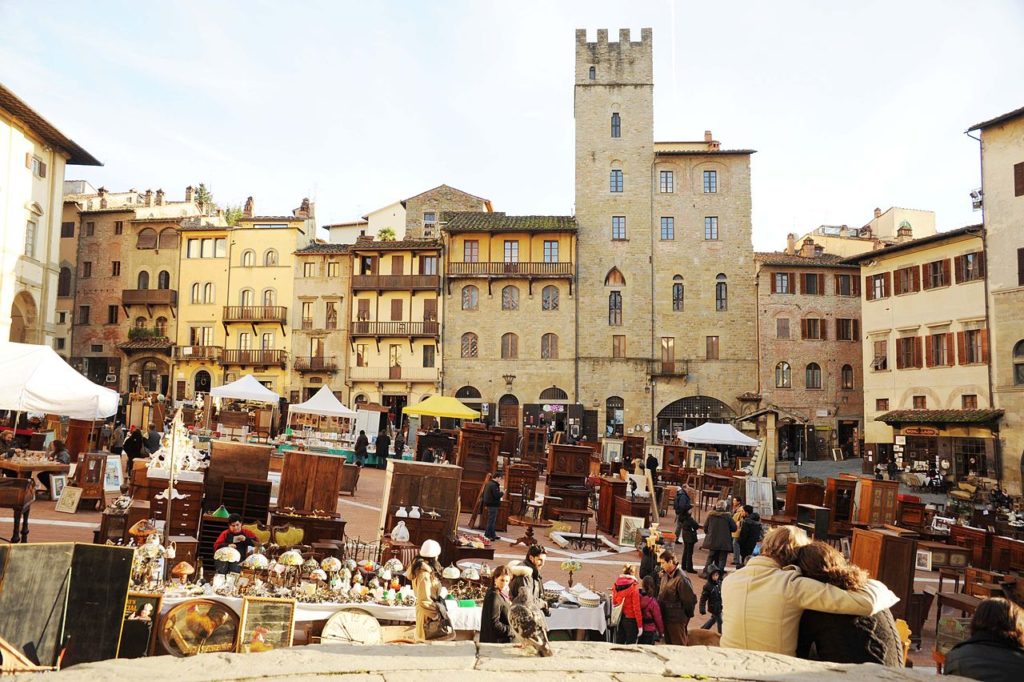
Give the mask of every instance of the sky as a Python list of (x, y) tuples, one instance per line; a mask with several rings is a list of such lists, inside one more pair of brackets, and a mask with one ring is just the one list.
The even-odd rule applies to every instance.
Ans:
[(980, 185), (979, 144), (964, 134), (967, 127), (1024, 105), (1024, 3), (1020, 0), (754, 1), (448, 1), (130, 1), (0, 0), (0, 81), (104, 163), (103, 168), (69, 167), (67, 176), (115, 191), (161, 189), (180, 201), (188, 184), (206, 183), (219, 204), (240, 204), (251, 194), (259, 214), (288, 214), (306, 195), (315, 201), (319, 224), (341, 223), (443, 183), (492, 200), (495, 209), (512, 214), (570, 214), (574, 212), (573, 96), (575, 28), (607, 28), (614, 40), (619, 28), (653, 28), (656, 140), (700, 139), (709, 128), (725, 148), (752, 148), (753, 244), (757, 250), (783, 249), (787, 232), (802, 234), (822, 224), (866, 225), (876, 206), (934, 210), (940, 231), (979, 222), (982, 214), (972, 211), (969, 192)]

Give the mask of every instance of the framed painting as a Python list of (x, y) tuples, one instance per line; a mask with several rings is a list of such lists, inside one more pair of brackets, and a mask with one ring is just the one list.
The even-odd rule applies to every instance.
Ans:
[(291, 647), (293, 639), (296, 602), (292, 599), (245, 597), (243, 603), (237, 648), (238, 652), (251, 653)]
[(602, 461), (606, 462), (621, 461), (622, 457), (623, 441), (619, 440), (605, 438), (602, 442)]
[(635, 546), (638, 531), (643, 530), (645, 518), (624, 515), (620, 517), (620, 523), (618, 537), (618, 544), (621, 546)]
[(722, 468), (722, 454), (715, 452), (707, 452), (704, 457), (704, 468)]
[(919, 570), (930, 571), (932, 570), (932, 555), (930, 551), (926, 550), (917, 550), (915, 560), (915, 568)]
[(50, 479), (50, 491), (51, 499), (55, 500), (59, 500), (63, 491), (67, 484), (68, 476), (64, 474), (51, 474)]
[(239, 624), (239, 617), (230, 606), (221, 602), (207, 599), (192, 599), (176, 605), (160, 620), (158, 631), (158, 642), (165, 652), (178, 657), (185, 657), (202, 653), (235, 651)]
[(120, 493), (123, 482), (123, 473), (120, 455), (109, 455), (106, 459), (103, 482), (104, 493)]
[(705, 458), (706, 452), (702, 450), (690, 450), (690, 459), (689, 466), (696, 469), (701, 473), (703, 473), (705, 469)]
[(162, 602), (162, 594), (155, 593), (129, 592), (126, 600), (117, 655), (118, 658), (136, 658), (148, 656), (152, 648), (154, 629), (154, 625), (159, 616)]
[(55, 511), (57, 512), (73, 514), (76, 513), (84, 490), (80, 487), (65, 485), (63, 488), (55, 506)]

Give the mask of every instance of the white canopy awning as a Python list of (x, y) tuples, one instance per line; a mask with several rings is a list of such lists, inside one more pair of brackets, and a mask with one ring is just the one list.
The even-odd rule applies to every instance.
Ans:
[(760, 444), (758, 440), (746, 436), (729, 424), (707, 422), (695, 428), (678, 432), (677, 436), (685, 443), (728, 445), (754, 447)]
[(116, 413), (119, 402), (118, 392), (95, 384), (70, 366), (48, 346), (3, 342), (0, 346), (0, 409), (60, 415), (83, 420), (103, 419)]
[(289, 412), (313, 414), (336, 417), (355, 417), (357, 413), (342, 404), (327, 386), (322, 386), (318, 392), (305, 402), (289, 406)]
[(264, 386), (252, 375), (248, 374), (234, 382), (214, 388), (210, 391), (210, 395), (216, 397), (272, 403), (280, 402), (280, 396)]

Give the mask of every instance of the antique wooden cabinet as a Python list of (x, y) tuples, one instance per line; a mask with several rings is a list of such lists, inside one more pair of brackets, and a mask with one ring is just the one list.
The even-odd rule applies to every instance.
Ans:
[(974, 567), (989, 570), (991, 563), (992, 542), (993, 534), (983, 529), (969, 526), (954, 525), (950, 527), (950, 535), (949, 540), (951, 544), (968, 549), (971, 553), (970, 560), (970, 565)]
[(497, 461), (503, 436), (501, 432), (493, 431), (483, 428), (464, 428), (460, 430), (457, 449), (456, 464), (463, 468), (460, 491), (463, 505), (467, 512), (473, 512), (472, 506), (476, 501), (489, 474), (493, 474), (497, 469)]
[[(435, 530), (443, 535), (432, 539), (440, 541), (442, 537), (452, 537), (457, 526), (460, 507), (460, 487), (462, 468), (454, 465), (388, 460), (385, 478), (379, 527), (382, 534), (390, 533), (396, 521), (395, 512), (403, 506), (408, 514), (414, 506), (420, 507), (422, 519), (428, 519), (431, 511), (437, 512), (441, 522)], [(433, 530), (429, 523), (420, 522), (417, 526), (429, 530)], [(473, 504), (471, 500), (463, 503), (463, 507)], [(411, 519), (406, 518), (411, 533)]]
[[(266, 482), (269, 469), (273, 446), (224, 441), (211, 441), (210, 462), (205, 479), (207, 487), (204, 510), (210, 512), (216, 510), (221, 504), (222, 484), (225, 477), (236, 479), (247, 479)], [(231, 511), (237, 511), (226, 504)]]
[(608, 533), (617, 533), (618, 529), (616, 522), (615, 507), (615, 498), (619, 496), (625, 496), (627, 483), (618, 476), (602, 476), (599, 480), (599, 491), (597, 524), (600, 529)]
[(991, 560), (991, 570), (1001, 572), (1024, 571), (1024, 541), (997, 535), (992, 537)]
[(830, 533), (848, 533), (852, 524), (855, 520), (854, 513), (855, 506), (854, 502), (857, 485), (857, 478), (829, 478), (826, 483), (824, 505), (831, 510)]
[(614, 501), (613, 534), (618, 535), (620, 522), (623, 516), (630, 516), (644, 518), (644, 528), (649, 527), (651, 506), (650, 499), (646, 497), (633, 499), (625, 496), (615, 496)]
[(926, 511), (926, 506), (924, 502), (905, 500), (899, 500), (897, 506), (897, 522), (900, 526), (915, 530), (924, 530), (927, 518)]
[(823, 541), (827, 540), (830, 523), (830, 511), (828, 507), (810, 504), (799, 504), (797, 508), (796, 518), (797, 526), (803, 529), (814, 539)]
[(344, 457), (293, 450), (286, 452), (277, 501), (278, 508), (282, 510), (287, 508), (308, 512), (319, 511), (333, 513), (337, 508), (343, 473)]
[(546, 462), (547, 430), (540, 427), (524, 427), (523, 432), (523, 438), (520, 453), (520, 458), (523, 463), (534, 465), (539, 470), (543, 470)]
[(820, 484), (811, 482), (788, 482), (786, 488), (786, 498), (785, 502), (784, 515), (792, 517), (797, 517), (797, 507), (802, 504), (815, 505), (822, 505), (824, 498), (825, 490)]
[(898, 481), (883, 481), (871, 478), (859, 478), (860, 488), (857, 507), (857, 522), (871, 526), (882, 526), (886, 524), (895, 524), (897, 515)]
[(868, 529), (854, 528), (851, 550), (851, 562), (866, 570), (871, 577), (885, 583), (901, 600), (891, 609), (894, 617), (903, 618), (913, 593), (917, 541), (885, 529)]
[[(547, 477), (545, 513), (548, 517), (552, 516), (552, 509), (559, 508), (585, 510), (588, 506), (588, 494), (586, 483), (589, 472), (590, 448), (553, 443), (548, 445)], [(559, 498), (548, 503), (548, 497)]]

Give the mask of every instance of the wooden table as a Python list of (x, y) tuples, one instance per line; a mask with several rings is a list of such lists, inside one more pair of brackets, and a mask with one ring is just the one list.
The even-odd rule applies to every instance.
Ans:
[[(67, 475), (70, 470), (70, 465), (60, 463), (55, 461), (47, 460), (40, 460), (19, 458), (7, 459), (0, 458), (0, 470), (10, 471), (15, 473), (18, 478), (33, 479), (34, 474), (45, 472)], [(49, 488), (46, 492), (48, 498), (51, 497)]]
[(538, 544), (533, 531), (534, 527), (551, 527), (554, 523), (541, 519), (532, 519), (521, 516), (510, 516), (508, 521), (509, 525), (525, 527), (527, 528), (525, 535), (517, 539), (512, 545), (522, 544), (527, 547)]
[(944, 606), (952, 607), (960, 610), (962, 614), (973, 614), (983, 599), (962, 593), (936, 593), (937, 602), (936, 613), (936, 633), (938, 630), (938, 626), (942, 611)]

